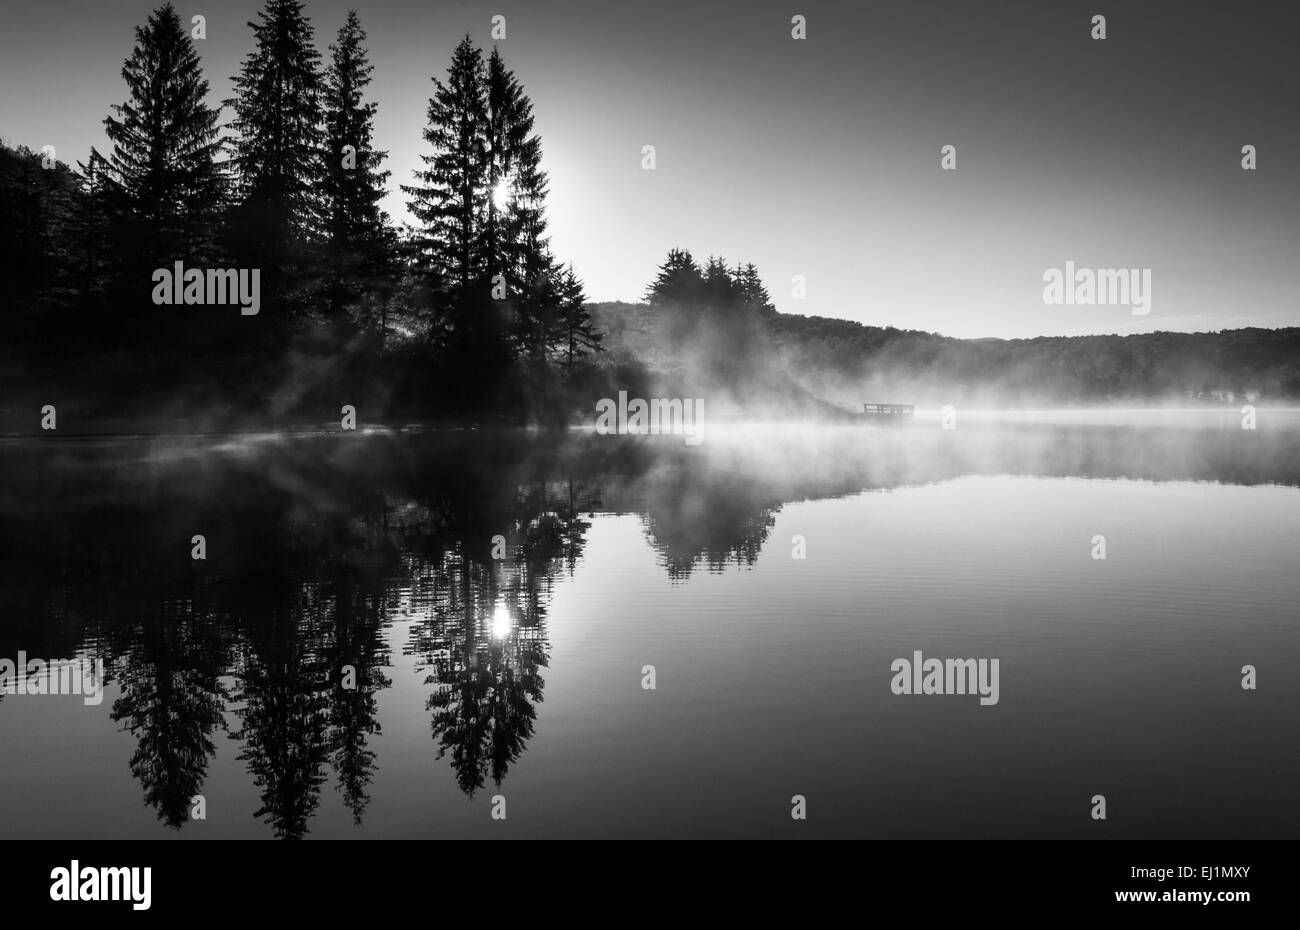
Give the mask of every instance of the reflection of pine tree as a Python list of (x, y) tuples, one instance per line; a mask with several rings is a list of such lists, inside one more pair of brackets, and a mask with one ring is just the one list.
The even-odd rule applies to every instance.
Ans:
[(165, 616), (138, 629), (117, 664), (121, 695), (114, 703), (111, 718), (124, 724), (139, 743), (130, 760), (131, 772), (142, 784), (146, 804), (156, 809), (160, 820), (176, 830), (188, 820), (193, 796), (201, 792), (215, 748), (212, 737), (216, 728), (224, 729), (225, 689), (219, 680), (227, 660), (220, 637)]
[(300, 630), (288, 627), (277, 618), (266, 618), (269, 630), (252, 631), (252, 641), (244, 658), (239, 691), (233, 698), (246, 704), (238, 713), (242, 727), (231, 736), (246, 743), (238, 758), (247, 763), (255, 783), (261, 790), (262, 805), (253, 815), (270, 824), (277, 838), (301, 839), (320, 800), (321, 785), (325, 779), (323, 767), (329, 757), (328, 726), (327, 670)]
[(761, 489), (745, 483), (736, 483), (731, 473), (687, 472), (670, 472), (670, 477), (653, 485), (646, 500), (645, 531), (650, 542), (659, 553), (670, 578), (677, 580), (687, 578), (697, 565), (704, 564), (711, 572), (721, 572), (730, 564), (743, 567), (753, 565), (766, 541), (781, 504)]
[(598, 493), (593, 493), (590, 489), (576, 486), (572, 478), (567, 478), (564, 485), (565, 501), (560, 510), (565, 525), (562, 556), (567, 573), (572, 577), (586, 544), (585, 534), (591, 528), (591, 521), (583, 519), (582, 513), (601, 506)]
[(354, 824), (360, 826), (370, 799), (367, 792), (376, 767), (376, 754), (368, 748), (367, 737), (381, 732), (377, 719), (377, 691), (386, 685), (372, 677), (363, 682), (359, 679), (357, 689), (336, 688), (331, 713), (331, 732), (329, 742), (333, 750), (332, 763), (337, 774), (339, 783), (338, 788), (348, 809), (352, 812)]
[[(377, 694), (392, 683), (381, 671), (387, 660), (387, 651), (382, 639), (383, 609), (382, 594), (372, 596), (345, 582), (335, 593), (333, 623), (329, 625), (329, 640), (324, 652), (331, 679), (335, 684), (330, 693), (329, 738), (333, 766), (338, 778), (338, 789), (356, 824), (360, 827), (369, 799), (367, 792), (376, 768), (376, 755), (368, 746), (368, 736), (382, 733), (377, 718)], [(355, 688), (343, 688), (341, 670), (346, 664), (355, 668)]]
[[(234, 736), (245, 741), (241, 756), (262, 792), (262, 805), (256, 815), (272, 825), (276, 837), (301, 838), (318, 806), (329, 764), (337, 776), (338, 790), (356, 825), (362, 824), (376, 767), (376, 753), (369, 748), (369, 737), (379, 733), (377, 694), (392, 683), (382, 673), (388, 657), (383, 635), (387, 589), (402, 571), (400, 555), (390, 543), (382, 498), (364, 495), (363, 516), (352, 520), (325, 520), (300, 537), (301, 526), (281, 527), (275, 532), (292, 541), (293, 553), (312, 553), (309, 563), (298, 563), (298, 570), (287, 575), (279, 568), (276, 578), (291, 578), (291, 584), (277, 585), (272, 600), (278, 611), (266, 617), (244, 610), (246, 647), (241, 678), (241, 731)], [(345, 665), (355, 668), (355, 688), (342, 688)], [(260, 602), (267, 600), (267, 585), (259, 583), (248, 590)], [(284, 555), (275, 555), (272, 561), (285, 566)]]
[[(497, 513), (496, 524), (504, 529), (511, 557), (501, 562), (469, 555), (464, 535), (456, 535), (438, 559), (427, 566), (432, 576), (421, 586), (430, 593), (427, 616), (413, 630), (408, 652), (418, 655), (432, 671), (425, 682), (436, 687), (427, 704), (432, 714), (432, 733), (439, 746), (439, 758), (449, 755), (459, 788), (471, 796), (491, 780), (499, 786), (535, 731), (536, 706), (542, 699), (544, 681), (539, 671), (547, 666), (546, 612), (554, 576), (567, 565), (571, 571), (581, 553), (587, 523), (576, 508), (587, 500), (569, 483), (550, 485), (539, 483), (516, 487), (505, 512)], [(471, 532), (483, 535), (486, 521), (453, 508), (451, 512), (429, 511), (456, 528), (481, 527)]]
[(463, 638), (440, 664), (434, 680), (444, 686), (430, 697), (428, 708), (433, 711), (432, 734), (439, 743), (439, 759), (450, 752), (458, 785), (471, 798), (490, 776), (499, 787), (510, 765), (517, 761), (534, 731), (536, 715), (534, 704), (541, 701), (544, 682), (537, 670), (547, 662), (544, 642), (533, 635), (510, 633), (503, 642), (494, 640), (482, 622), (455, 627)]

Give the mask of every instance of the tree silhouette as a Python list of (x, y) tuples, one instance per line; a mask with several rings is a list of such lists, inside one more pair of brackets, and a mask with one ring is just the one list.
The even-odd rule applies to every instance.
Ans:
[[(376, 753), (369, 748), (369, 737), (379, 734), (377, 695), (392, 682), (382, 673), (388, 652), (382, 640), (385, 600), (382, 592), (369, 592), (356, 586), (348, 578), (338, 578), (331, 586), (333, 614), (323, 652), (334, 685), (330, 691), (328, 744), (331, 750), (331, 761), (338, 779), (338, 788), (346, 807), (352, 812), (354, 824), (360, 827), (369, 800), (368, 791), (376, 766)], [(347, 687), (342, 673), (343, 666), (351, 666), (355, 678)]]
[(244, 744), (237, 758), (247, 763), (255, 785), (260, 789), (261, 806), (253, 815), (270, 825), (276, 838), (295, 839), (305, 836), (309, 822), (320, 802), (320, 791), (325, 778), (324, 766), (329, 757), (327, 671), (312, 643), (283, 616), (269, 616), (250, 632), (249, 645), (242, 659), (239, 687), (232, 699), (245, 705), (237, 713), (241, 728), (230, 736)]
[[(531, 101), (496, 47), (485, 57), (466, 34), (429, 102), (422, 167), (404, 187), (416, 224), (401, 237), (380, 207), (390, 175), (374, 145), (375, 101), (368, 97), (372, 69), (360, 18), (351, 11), (334, 38), (324, 71), (302, 0), (267, 0), (249, 25), (253, 42), (232, 81), (230, 139), (220, 133), (221, 106), (209, 106), (198, 55), (174, 7), (163, 4), (139, 27), (122, 71), (128, 94), (105, 121), (111, 146), (107, 157), (92, 148), (75, 173), (48, 156), (0, 146), (0, 200), (7, 222), (0, 234), (0, 262), (12, 273), (0, 388), (19, 386), (29, 370), (44, 369), (81, 403), (98, 406), (107, 398), (141, 413), (195, 415), (230, 425), (268, 417), (299, 417), (344, 393), (364, 401), (369, 414), (476, 419), (486, 411), (518, 420), (566, 420), (589, 382), (604, 376), (595, 367), (575, 364), (601, 341), (572, 268), (564, 271), (550, 249), (545, 212), (547, 185)], [(228, 314), (184, 312), (150, 303), (152, 272), (175, 261), (198, 270), (228, 267), (258, 272), (262, 315), (234, 326)]]
[[(54, 162), (51, 168), (44, 167), (45, 156), (23, 148), (0, 147), (0, 215), (5, 219), (0, 225), (0, 262), (9, 285), (6, 316), (12, 321), (14, 313), (26, 303), (42, 306), (66, 304), (81, 276), (77, 257), (78, 245), (84, 242), (86, 232), (78, 222), (85, 180), (62, 163)], [(23, 326), (19, 325), (17, 336), (25, 335)]]
[(325, 169), (320, 189), (327, 246), (327, 300), (333, 314), (364, 296), (375, 284), (394, 272), (395, 255), (387, 218), (379, 206), (390, 172), (379, 168), (388, 153), (373, 150), (373, 121), (378, 107), (375, 102), (362, 100), (373, 69), (363, 46), (366, 36), (356, 12), (351, 10), (330, 49), (330, 62), (324, 76), (322, 98), (326, 156)]
[(602, 336), (596, 326), (586, 305), (582, 282), (577, 277), (571, 264), (558, 274), (559, 320), (559, 346), (566, 370), (571, 370), (575, 362), (587, 355), (602, 350)]
[(540, 166), (541, 142), (533, 130), (532, 104), (495, 47), (486, 62), (468, 35), (457, 45), (445, 80), (435, 79), (424, 136), (433, 153), (422, 156), (424, 169), (416, 172), (416, 183), (402, 188), (410, 196), (409, 207), (421, 225), (412, 238), (416, 269), (428, 297), (425, 332), (447, 331), (444, 345), (451, 364), (443, 373), (463, 390), (467, 382), (480, 387), (477, 403), (489, 399), (514, 358), (523, 357), (528, 378), (540, 378), (558, 338), (561, 314), (555, 262), (549, 250), (544, 213), (547, 179)]
[(727, 310), (737, 302), (738, 292), (727, 264), (722, 258), (710, 256), (704, 270), (703, 295), (704, 301), (711, 307), (718, 310)]
[[(431, 592), (426, 616), (413, 627), (408, 652), (416, 655), (430, 672), (425, 683), (435, 686), (427, 702), (439, 758), (449, 757), (457, 784), (470, 797), (491, 781), (499, 786), (535, 732), (536, 706), (542, 699), (544, 681), (540, 672), (550, 661), (545, 619), (553, 578), (567, 566), (570, 572), (581, 554), (588, 526), (576, 504), (591, 502), (568, 483), (562, 492), (544, 481), (533, 484), (510, 484), (498, 491), (490, 512), (468, 511), (467, 504), (477, 498), (450, 498), (436, 523), (451, 535), (444, 539), (442, 550), (426, 564), (430, 574), (420, 587)], [(486, 526), (506, 524), (507, 559), (487, 558), (487, 550), (467, 544), (470, 537), (486, 538)]]
[(705, 282), (703, 274), (688, 250), (674, 247), (669, 252), (666, 260), (660, 267), (656, 276), (647, 289), (646, 301), (654, 306), (683, 306), (693, 304), (703, 296)]
[(487, 218), (482, 229), (489, 276), (504, 274), (512, 298), (528, 294), (534, 299), (515, 302), (517, 311), (526, 318), (523, 322), (525, 332), (546, 333), (545, 317), (553, 312), (557, 300), (549, 283), (554, 264), (548, 246), (544, 208), (547, 191), (547, 175), (541, 169), (541, 140), (533, 131), (532, 106), (515, 74), (506, 67), (498, 49), (494, 47), (487, 62), (485, 89), (486, 141), (489, 159)]
[(225, 647), (217, 633), (204, 630), (184, 618), (165, 616), (144, 625), (118, 663), (121, 695), (113, 704), (111, 719), (124, 723), (139, 743), (130, 760), (131, 771), (143, 786), (145, 802), (157, 810), (158, 816), (167, 826), (177, 830), (188, 821), (193, 797), (202, 792), (209, 763), (215, 753), (213, 732), (225, 728), (224, 713), (227, 694), (220, 681), (227, 659)]
[(250, 267), (261, 267), (263, 288), (276, 297), (293, 295), (300, 310), (306, 274), (312, 270), (312, 246), (319, 237), (322, 211), (320, 190), (324, 175), (320, 56), (313, 44), (313, 31), (299, 0), (268, 0), (256, 22), (249, 22), (256, 46), (246, 57), (239, 74), (233, 78), (236, 96), (227, 102), (235, 111), (233, 160), (240, 203), (233, 220), (234, 247)]
[[(483, 281), (486, 264), (479, 227), (489, 199), (490, 161), (487, 148), (484, 91), (484, 67), (480, 51), (472, 45), (468, 35), (455, 48), (445, 81), (434, 77), (435, 91), (428, 104), (424, 138), (434, 153), (420, 156), (425, 168), (416, 172), (417, 184), (402, 186), (410, 196), (409, 209), (422, 224), (414, 238), (421, 273), (428, 277), (435, 291), (450, 304), (469, 296), (470, 289)], [(467, 323), (465, 319), (452, 319), (457, 324)]]
[(207, 106), (208, 83), (202, 76), (198, 55), (174, 8), (168, 2), (149, 16), (145, 25), (135, 30), (136, 43), (121, 72), (130, 92), (127, 101), (112, 108), (116, 115), (105, 119), (106, 134), (114, 147), (103, 169), (125, 212), (133, 250), (143, 250), (146, 262), (161, 266), (177, 259), (200, 263), (210, 248), (228, 187), (221, 161), (222, 145), (218, 132), (219, 110)]
[(736, 267), (733, 278), (735, 292), (738, 300), (744, 308), (766, 315), (776, 313), (775, 307), (772, 303), (770, 295), (763, 283), (755, 266), (751, 263)]

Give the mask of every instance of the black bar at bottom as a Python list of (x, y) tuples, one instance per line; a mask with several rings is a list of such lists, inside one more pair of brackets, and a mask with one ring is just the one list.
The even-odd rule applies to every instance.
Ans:
[[(188, 919), (246, 918), (268, 909), (279, 915), (335, 920), (418, 913), (430, 904), (439, 916), (451, 910), (538, 909), (534, 917), (571, 907), (578, 913), (651, 917), (666, 908), (721, 908), (734, 917), (749, 911), (764, 917), (775, 907), (831, 913), (846, 906), (859, 915), (921, 907), (926, 917), (977, 912), (985, 915), (1104, 911), (1135, 916), (1211, 914), (1223, 919), (1293, 910), (1295, 897), (1292, 847), (1271, 842), (1080, 842), (712, 843), (536, 843), (503, 848), (491, 843), (384, 842), (374, 841), (280, 844), (265, 842), (34, 842), (3, 843), (0, 882), (7, 917), (39, 911), (52, 916)], [(619, 910), (588, 911), (604, 899)], [(79, 888), (70, 891), (75, 861)], [(146, 900), (143, 868), (149, 868)]]

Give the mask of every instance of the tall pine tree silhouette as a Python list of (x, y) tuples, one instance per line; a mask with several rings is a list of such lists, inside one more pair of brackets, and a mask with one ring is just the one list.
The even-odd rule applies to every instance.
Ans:
[(494, 47), (487, 64), (486, 95), (487, 140), (489, 155), (489, 185), (491, 192), (483, 235), (489, 274), (504, 276), (514, 317), (514, 341), (519, 352), (532, 359), (545, 357), (558, 317), (559, 297), (555, 279), (558, 271), (549, 250), (544, 212), (548, 176), (541, 169), (541, 140), (533, 131), (532, 106), (515, 74), (506, 67), (498, 49)]
[[(106, 133), (114, 149), (102, 165), (104, 177), (123, 215), (128, 251), (154, 268), (181, 259), (199, 265), (206, 260), (226, 193), (227, 181), (220, 158), (222, 146), (218, 131), (219, 110), (206, 105), (209, 84), (202, 76), (198, 55), (174, 8), (168, 2), (149, 16), (145, 26), (135, 28), (136, 44), (121, 73), (129, 89), (129, 100), (112, 108), (115, 114), (105, 119)], [(97, 153), (92, 153), (91, 165), (101, 166)]]
[(488, 203), (488, 221), (484, 228), (485, 247), (490, 273), (503, 273), (514, 287), (527, 284), (527, 261), (546, 250), (544, 203), (547, 192), (547, 176), (541, 169), (541, 140), (533, 131), (534, 122), (531, 103), (513, 72), (507, 69), (498, 49), (494, 48), (487, 63), (487, 142), (490, 159), (488, 183), (493, 194)]
[(393, 252), (387, 216), (379, 207), (390, 172), (379, 168), (388, 153), (372, 150), (373, 122), (378, 104), (363, 100), (363, 90), (370, 82), (371, 66), (363, 46), (366, 36), (355, 11), (350, 11), (330, 50), (330, 63), (324, 77), (323, 93), (326, 163), (321, 189), (327, 259), (327, 301), (337, 324), (339, 310), (381, 289), (393, 271)]
[(503, 374), (515, 358), (527, 359), (526, 369), (545, 368), (563, 338), (560, 275), (549, 248), (544, 211), (548, 177), (541, 168), (541, 142), (534, 130), (532, 104), (495, 47), (486, 61), (467, 35), (457, 46), (445, 80), (435, 79), (424, 138), (432, 148), (413, 184), (402, 188), (410, 196), (409, 207), (420, 224), (412, 238), (417, 270), (432, 295), (425, 328), (431, 335), (450, 334), (444, 341), (451, 365), (443, 367), (448, 378), (458, 369), (485, 395), (490, 380)]
[[(422, 136), (434, 151), (421, 157), (425, 169), (415, 172), (416, 184), (403, 186), (412, 213), (422, 225), (415, 238), (418, 266), (446, 302), (456, 304), (469, 296), (470, 289), (483, 282), (486, 267), (479, 230), (489, 197), (489, 162), (485, 132), (484, 69), (481, 54), (466, 36), (457, 46), (445, 81), (433, 77), (435, 90), (427, 109), (428, 124)], [(452, 319), (454, 324), (464, 324), (466, 319)]]
[(269, 0), (255, 22), (251, 22), (255, 44), (234, 81), (236, 96), (226, 103), (235, 109), (234, 163), (241, 201), (234, 220), (235, 245), (243, 262), (261, 268), (264, 309), (269, 295), (273, 301), (286, 300), (288, 313), (303, 310), (312, 266), (312, 249), (319, 236), (321, 221), (320, 187), (323, 179), (323, 130), (322, 126), (320, 56), (313, 46), (313, 31), (299, 0)]
[(411, 198), (409, 208), (421, 225), (412, 244), (416, 253), (416, 271), (426, 284), (431, 299), (424, 315), (428, 332), (442, 331), (447, 354), (439, 370), (449, 402), (466, 408), (492, 402), (510, 360), (503, 288), (491, 280), (484, 233), (491, 195), (491, 157), (487, 137), (485, 70), (481, 54), (467, 35), (456, 47), (445, 81), (434, 78), (435, 90), (428, 107), (428, 123), (423, 135), (433, 152), (422, 157), (425, 168), (415, 173), (416, 184), (402, 187)]

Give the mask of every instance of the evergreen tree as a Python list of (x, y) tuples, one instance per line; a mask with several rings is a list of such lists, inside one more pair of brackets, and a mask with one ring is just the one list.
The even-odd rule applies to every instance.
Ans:
[(416, 173), (416, 184), (402, 188), (410, 195), (410, 209), (421, 225), (414, 239), (418, 271), (435, 299), (430, 330), (451, 329), (450, 346), (465, 366), (503, 366), (513, 354), (544, 362), (554, 345), (560, 300), (555, 286), (556, 267), (549, 250), (544, 213), (547, 179), (540, 167), (541, 142), (533, 130), (532, 106), (519, 82), (494, 48), (486, 63), (467, 35), (455, 50), (445, 81), (436, 79), (424, 137), (434, 151), (423, 157), (424, 169)]
[(13, 335), (14, 314), (33, 305), (65, 304), (79, 277), (76, 254), (78, 245), (84, 235), (78, 224), (78, 213), (82, 208), (85, 179), (57, 161), (46, 169), (45, 156), (23, 147), (12, 149), (0, 145), (0, 215), (5, 219), (0, 225), (0, 271), (8, 281), (7, 298), (0, 310), (4, 315), (7, 333)]
[(393, 273), (394, 257), (387, 216), (379, 207), (390, 172), (379, 168), (388, 153), (372, 150), (373, 121), (378, 105), (373, 101), (363, 103), (363, 90), (370, 82), (371, 67), (363, 43), (366, 37), (356, 12), (350, 10), (334, 44), (330, 46), (330, 64), (324, 78), (322, 100), (325, 130), (326, 164), (321, 192), (328, 258), (328, 300), (332, 311), (361, 297), (366, 284), (372, 291), (380, 278), (385, 279)]
[(715, 308), (730, 309), (736, 301), (737, 295), (729, 268), (723, 258), (710, 256), (703, 274), (704, 278), (703, 288), (705, 300)]
[(698, 301), (704, 292), (704, 277), (689, 250), (674, 248), (669, 251), (666, 261), (660, 267), (656, 278), (647, 289), (646, 300), (654, 306), (686, 305)]
[(117, 262), (121, 245), (111, 242), (108, 210), (119, 190), (109, 179), (110, 169), (106, 159), (93, 147), (86, 161), (77, 163), (80, 196), (74, 199), (75, 211), (72, 223), (77, 232), (76, 261), (80, 292), (84, 299), (99, 300), (104, 290), (105, 269)]
[(759, 276), (756, 268), (751, 262), (743, 266), (738, 265), (733, 278), (738, 300), (746, 308), (766, 315), (776, 313), (776, 308), (772, 303), (770, 295)]
[(114, 147), (103, 172), (117, 191), (128, 221), (132, 247), (145, 253), (143, 258), (154, 266), (175, 259), (194, 259), (195, 253), (212, 241), (217, 216), (223, 204), (227, 181), (219, 157), (223, 146), (218, 134), (219, 109), (207, 106), (208, 83), (202, 76), (198, 55), (174, 8), (169, 2), (150, 15), (145, 25), (135, 29), (136, 45), (121, 70), (129, 91), (128, 101), (113, 107), (114, 115), (105, 119), (106, 134)]
[(232, 125), (239, 135), (234, 146), (234, 166), (237, 171), (241, 200), (236, 227), (237, 245), (245, 259), (262, 268), (263, 286), (278, 294), (292, 290), (310, 263), (310, 248), (320, 228), (320, 189), (323, 179), (323, 140), (319, 54), (313, 46), (313, 31), (299, 0), (268, 0), (256, 23), (250, 22), (255, 42), (234, 82), (237, 96), (228, 102), (237, 115)]
[(465, 324), (471, 297), (470, 289), (487, 281), (480, 222), (488, 207), (490, 167), (486, 134), (484, 87), (484, 67), (480, 51), (473, 46), (468, 35), (456, 46), (445, 82), (434, 77), (435, 91), (429, 102), (424, 139), (432, 146), (433, 154), (420, 156), (426, 168), (416, 172), (416, 184), (402, 187), (411, 198), (409, 208), (422, 225), (414, 241), (420, 269), (438, 295), (455, 308), (452, 324)]
[(540, 169), (541, 143), (533, 128), (532, 106), (515, 74), (506, 68), (498, 49), (494, 47), (488, 61), (486, 75), (486, 137), (489, 159), (489, 208), (483, 228), (483, 245), (490, 276), (502, 275), (508, 288), (508, 308), (513, 311), (516, 351), (543, 365), (556, 343), (560, 314), (560, 298), (557, 279), (558, 269), (549, 249), (544, 212), (548, 176)]
[(543, 212), (548, 176), (540, 169), (541, 139), (533, 133), (532, 105), (514, 74), (506, 68), (498, 50), (494, 48), (488, 60), (486, 79), (486, 141), (489, 158), (488, 184), (491, 194), (487, 203), (487, 220), (484, 226), (484, 249), (490, 274), (504, 274), (512, 285), (527, 285), (537, 273), (538, 256), (547, 250), (546, 225)]
[(571, 371), (574, 362), (587, 355), (601, 350), (602, 335), (596, 328), (586, 304), (583, 286), (570, 263), (560, 274), (558, 279), (559, 309), (559, 327), (562, 340), (560, 348), (563, 355), (565, 371)]
[(514, 352), (542, 365), (557, 342), (561, 298), (559, 294), (556, 263), (547, 248), (523, 253), (523, 265), (519, 272), (522, 279), (517, 297), (512, 303), (515, 312), (514, 323)]

